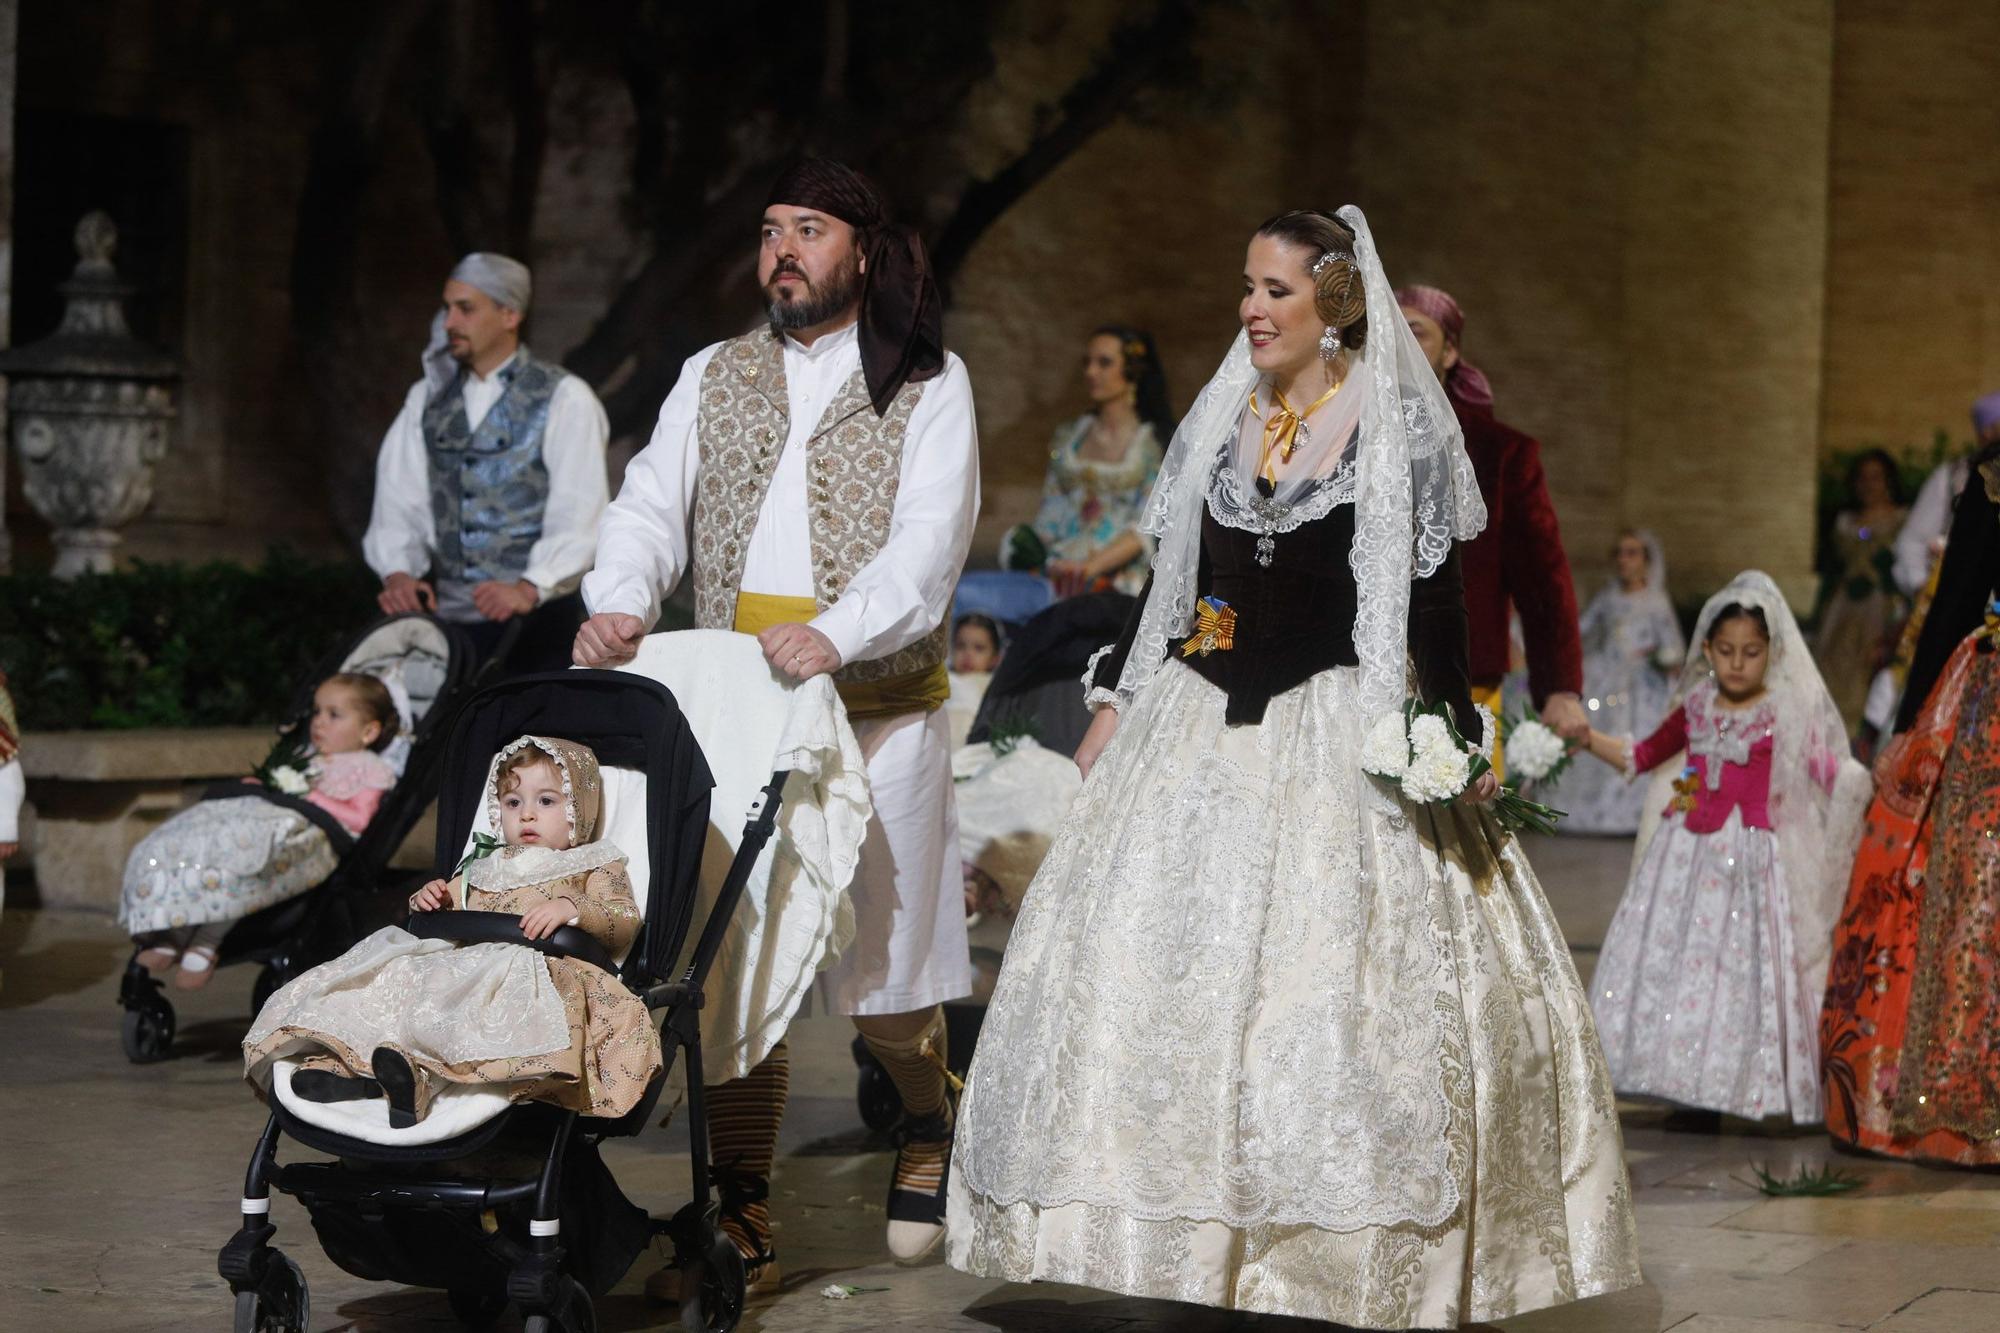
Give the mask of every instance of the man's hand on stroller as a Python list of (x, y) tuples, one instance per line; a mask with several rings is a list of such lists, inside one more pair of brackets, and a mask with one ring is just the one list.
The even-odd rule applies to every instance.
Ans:
[(435, 590), (429, 582), (417, 579), (405, 572), (395, 572), (384, 578), (382, 591), (378, 595), (378, 605), (385, 614), (399, 614), (434, 610), (436, 603)]
[(495, 581), (489, 580), (475, 585), (472, 595), (474, 606), (483, 617), (492, 622), (503, 622), (517, 615), (526, 615), (540, 603), (540, 591), (526, 580), (512, 581)]
[(576, 903), (566, 896), (536, 906), (521, 915), (521, 932), (527, 939), (536, 940), (552, 936), (556, 930), (575, 921), (579, 910)]
[(837, 670), (842, 664), (841, 655), (826, 636), (809, 625), (801, 623), (785, 623), (772, 626), (758, 634), (759, 643), (769, 663), (793, 680), (804, 681), (816, 675)]
[(431, 911), (448, 909), (454, 904), (448, 882), (440, 878), (427, 883), (409, 898), (409, 906), (412, 911)]
[(573, 647), (572, 659), (576, 665), (589, 668), (614, 666), (633, 657), (644, 634), (644, 623), (636, 616), (619, 613), (599, 613), (591, 616), (580, 626)]

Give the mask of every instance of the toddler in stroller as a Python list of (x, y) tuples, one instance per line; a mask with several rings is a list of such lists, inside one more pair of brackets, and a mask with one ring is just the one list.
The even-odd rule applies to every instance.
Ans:
[[(156, 973), (178, 963), (173, 984), (180, 989), (199, 989), (211, 979), (222, 940), (235, 920), (261, 908), (292, 898), (329, 876), (338, 862), (331, 842), (318, 824), (295, 807), (260, 800), (199, 802), (144, 837), (127, 860), (119, 918), (139, 947), (135, 962)], [(361, 835), (399, 774), (383, 754), (401, 731), (399, 713), (388, 687), (377, 675), (339, 671), (317, 685), (308, 729), (311, 755), (301, 766), (279, 765), (270, 770), (275, 789), (324, 811), (352, 838)]]
[[(460, 1318), (483, 1327), (512, 1304), (529, 1331), (593, 1329), (593, 1299), (614, 1287), (656, 1235), (670, 1238), (679, 1275), (683, 1326), (723, 1333), (743, 1310), (743, 1257), (723, 1231), (710, 1168), (704, 1050), (718, 1051), (722, 1070), (759, 1058), (777, 1033), (736, 1049), (763, 1026), (763, 1007), (744, 1008), (743, 917), (791, 919), (793, 900), (818, 901), (791, 877), (764, 888), (755, 913), (734, 911), (758, 867), (787, 860), (766, 845), (781, 822), (795, 851), (827, 799), (829, 741), (759, 730), (773, 700), (710, 737), (738, 768), (772, 758), (755, 781), (727, 786), (729, 806), (752, 790), (751, 815), (712, 895), (704, 878), (704, 847), (729, 843), (709, 821), (713, 771), (673, 693), (638, 674), (574, 671), (502, 682), (473, 696), (452, 722), (439, 801), (437, 864), (464, 872), (449, 904), (435, 882), (418, 892), (408, 934), (475, 961), (487, 944), (532, 964), (525, 975), (560, 994), (559, 972), (591, 978), (582, 1034), (559, 1012), (575, 1077), (513, 1065), (499, 1083), (432, 1077), (427, 1114), (398, 1129), (386, 1095), (322, 1103), (298, 1083), (309, 1072), (377, 1076), (370, 1035), (358, 1034), (337, 1067), (309, 1056), (335, 1054), (325, 1042), (303, 1043), (262, 1063), (271, 1115), (249, 1161), (240, 1226), (218, 1257), (242, 1329), (291, 1330), (310, 1326), (309, 1292), (299, 1266), (274, 1246), (273, 1189), (302, 1202), (328, 1259), (361, 1278), (446, 1289)], [(651, 1120), (674, 1056), (684, 1061), (693, 1200), (668, 1216), (651, 1216), (626, 1199), (598, 1150), (604, 1139), (640, 1133)], [(505, 833), (488, 797), (514, 754), (570, 750), (561, 741), (519, 743), (521, 737), (567, 736), (599, 761), (596, 797), (579, 747), (556, 770), (570, 776), (567, 800), (521, 813), (510, 846), (467, 864), (460, 856), (498, 841), (476, 829), (479, 812)], [(483, 1004), (478, 984), (438, 1000), (464, 1039), (480, 1039), (489, 1023), (517, 1028), (532, 1004)], [(590, 1019), (625, 1012), (624, 994), (662, 1022), (622, 1048), (592, 1048)], [(580, 926), (603, 926), (604, 936), (537, 918), (529, 894), (507, 888), (517, 873), (523, 882), (568, 881), (548, 896), (569, 899)], [(546, 867), (541, 834), (555, 825), (598, 838), (579, 859), (603, 865)], [(279, 994), (248, 1041), (257, 1048), (308, 980)], [(626, 879), (636, 921), (592, 906), (616, 901)], [(540, 786), (525, 776), (501, 794), (542, 801)], [(324, 1160), (279, 1160), (280, 1147), (316, 1149)], [(406, 1044), (405, 1062), (441, 1071)], [(814, 954), (797, 960), (809, 980)], [(630, 941), (621, 957), (605, 940)], [(853, 825), (866, 825), (865, 794)], [(615, 1087), (606, 1065), (622, 1061)]]
[(253, 1008), (306, 966), (335, 956), (376, 926), (396, 918), (406, 886), (378, 894), (388, 863), (435, 795), (443, 724), (474, 680), (478, 664), (460, 633), (426, 615), (404, 615), (380, 621), (322, 661), (299, 692), (257, 782), (219, 782), (141, 841), (126, 863), (120, 920), (137, 939), (121, 985), (123, 1050), (135, 1063), (162, 1059), (172, 1050), (175, 1012), (155, 972), (180, 961), (177, 982), (184, 990), (206, 982), (215, 969), (245, 962), (263, 965), (253, 995)]
[[(424, 1118), (442, 1084), (496, 1086), (513, 1100), (538, 1099), (594, 1116), (615, 1117), (634, 1107), (662, 1067), (659, 1043), (642, 1000), (599, 965), (510, 943), (451, 944), (391, 926), (284, 986), (266, 1004), (244, 1041), (246, 1075), (265, 1091), (278, 1057), (303, 1055), (290, 1087), (301, 1099), (322, 1103), (385, 1097), (389, 1125), (406, 1130)], [(453, 880), (434, 879), (411, 897), (414, 913), (459, 909), (515, 915), (526, 942), (544, 941), (565, 925), (578, 928), (612, 956), (628, 950), (641, 924), (623, 854), (611, 841), (597, 839), (603, 787), (596, 755), (573, 742), (532, 735), (514, 740), (494, 757), (486, 788), (489, 817), (502, 839), (482, 838)]]

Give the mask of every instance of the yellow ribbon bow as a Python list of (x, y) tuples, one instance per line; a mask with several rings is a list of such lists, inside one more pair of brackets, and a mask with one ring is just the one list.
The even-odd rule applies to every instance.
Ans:
[(1257, 391), (1253, 390), (1250, 403), (1251, 411), (1263, 421), (1263, 442), (1258, 473), (1275, 485), (1274, 455), (1279, 461), (1289, 462), (1299, 443), (1298, 437), (1306, 419), (1339, 393), (1345, 382), (1344, 377), (1341, 382), (1330, 387), (1302, 412), (1295, 410), (1283, 394), (1273, 386), (1272, 395), (1275, 400), (1275, 409), (1267, 416), (1259, 409)]
[(1183, 656), (1206, 655), (1215, 650), (1229, 651), (1234, 645), (1233, 634), (1237, 617), (1234, 608), (1214, 597), (1205, 597), (1197, 603), (1195, 632), (1188, 639), (1183, 648)]

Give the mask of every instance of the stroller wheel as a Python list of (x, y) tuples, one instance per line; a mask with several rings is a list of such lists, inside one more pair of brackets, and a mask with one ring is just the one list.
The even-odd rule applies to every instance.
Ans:
[(682, 1269), (681, 1326), (692, 1333), (728, 1333), (738, 1325), (745, 1303), (745, 1274), (741, 1253), (726, 1236), (718, 1233), (706, 1253), (687, 1262)]
[(878, 1133), (885, 1133), (900, 1120), (904, 1109), (899, 1093), (887, 1072), (858, 1036), (854, 1043), (854, 1057), (858, 1066), (857, 1099), (860, 1116), (869, 1129)]
[(305, 1333), (309, 1326), (310, 1308), (309, 1292), (303, 1275), (295, 1261), (281, 1254), (274, 1254), (259, 1288), (237, 1293), (233, 1333)]
[(592, 1304), (587, 1293), (574, 1279), (565, 1279), (569, 1298), (561, 1304), (562, 1314), (539, 1313), (526, 1316), (522, 1326), (525, 1333), (596, 1333), (597, 1328)]
[(136, 1063), (155, 1062), (164, 1059), (170, 1051), (176, 1031), (176, 1016), (172, 1005), (164, 996), (154, 993), (141, 999), (124, 1011), (121, 1027), (121, 1045), (129, 1061)]
[(271, 995), (291, 978), (290, 973), (277, 962), (265, 964), (260, 971), (253, 988), (252, 1003), (253, 1016), (261, 1012)]
[(504, 1291), (497, 1292), (468, 1289), (453, 1289), (448, 1292), (448, 1299), (452, 1312), (462, 1325), (470, 1329), (487, 1329), (497, 1322), (509, 1303)]

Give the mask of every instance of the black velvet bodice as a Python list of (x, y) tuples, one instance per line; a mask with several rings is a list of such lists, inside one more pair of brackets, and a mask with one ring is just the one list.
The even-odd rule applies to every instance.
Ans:
[[(1217, 596), (1236, 611), (1233, 648), (1184, 657), (1185, 639), (1170, 643), (1169, 657), (1200, 674), (1227, 694), (1226, 723), (1259, 724), (1270, 700), (1323, 671), (1359, 663), (1352, 634), (1359, 595), (1348, 557), (1354, 534), (1354, 507), (1341, 503), (1322, 517), (1276, 537), (1269, 567), (1256, 563), (1257, 534), (1222, 525), (1204, 508), (1197, 596)], [(1419, 693), (1428, 702), (1449, 702), (1462, 733), (1471, 741), (1482, 739), (1470, 693), (1466, 617), (1456, 548), (1435, 573), (1412, 583), (1408, 628)], [(1114, 689), (1136, 638), (1141, 611), (1152, 592), (1150, 580), (1113, 651), (1101, 660), (1092, 684)]]

